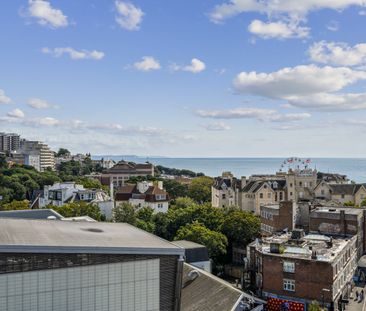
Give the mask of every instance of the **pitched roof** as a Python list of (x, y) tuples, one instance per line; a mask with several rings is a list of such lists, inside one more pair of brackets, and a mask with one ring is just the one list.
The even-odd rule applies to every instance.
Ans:
[(147, 173), (145, 174), (151, 173), (154, 169), (154, 165), (150, 163), (144, 163), (142, 164), (123, 161), (120, 161), (115, 165), (111, 168), (106, 170), (104, 174), (108, 174), (129, 173)]
[(330, 188), (333, 195), (352, 195), (356, 194), (359, 189), (363, 186), (365, 187), (365, 184), (328, 184), (329, 188)]
[[(211, 274), (185, 263), (184, 262), (183, 273), (183, 284), (182, 289), (181, 310), (184, 311), (211, 310), (209, 311), (229, 311), (234, 310), (236, 306), (238, 306), (245, 294), (233, 287), (228, 283)], [(192, 274), (196, 276), (196, 278), (192, 278)]]

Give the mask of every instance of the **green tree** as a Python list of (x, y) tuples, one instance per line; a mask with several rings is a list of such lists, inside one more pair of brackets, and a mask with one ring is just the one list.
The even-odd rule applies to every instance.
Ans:
[(102, 216), (99, 207), (95, 204), (88, 204), (87, 202), (83, 201), (79, 201), (77, 202), (69, 203), (59, 207), (57, 206), (48, 206), (48, 207), (53, 209), (60, 214), (65, 217), (69, 217), (88, 216), (98, 221), (100, 221)]
[(0, 209), (5, 211), (16, 210), (24, 210), (29, 209), (29, 201), (27, 200), (17, 201), (15, 200), (9, 203), (3, 204), (0, 208)]
[(167, 179), (163, 181), (164, 185), (164, 187), (169, 194), (171, 199), (174, 199), (180, 197), (186, 197), (188, 194), (188, 186), (179, 182), (175, 180), (169, 180)]
[(198, 177), (193, 179), (191, 183), (188, 187), (188, 196), (195, 200), (197, 203), (211, 202), (211, 188), (213, 184), (213, 179), (209, 177), (205, 176), (201, 176), (203, 177)]
[(345, 202), (344, 205), (344, 206), (353, 207), (355, 206), (355, 202), (351, 201), (347, 201), (349, 202)]
[(230, 210), (224, 218), (224, 220), (221, 226), (221, 232), (226, 235), (230, 242), (238, 244), (241, 246), (245, 246), (249, 243), (254, 239), (259, 236), (260, 232), (260, 221), (258, 217), (251, 213), (245, 211), (237, 210)]
[(227, 238), (222, 234), (218, 232), (213, 231), (207, 228), (203, 225), (197, 222), (195, 222), (180, 228), (175, 236), (174, 240), (186, 240), (194, 242), (205, 245), (208, 248), (209, 256), (215, 260), (221, 256), (226, 254), (226, 248), (228, 244)]
[(197, 203), (192, 198), (188, 197), (178, 197), (174, 202), (172, 206), (172, 208), (179, 209), (191, 207), (193, 207), (197, 206)]
[(7, 168), (8, 167), (6, 159), (6, 156), (2, 154), (0, 154), (0, 169), (5, 168)]
[(309, 306), (309, 311), (323, 311), (323, 307), (322, 309), (317, 301), (312, 301), (312, 302)]
[(102, 189), (103, 187), (99, 180), (92, 178), (83, 177), (76, 179), (76, 181), (75, 182), (84, 186), (84, 188), (91, 189)]
[(366, 207), (366, 199), (364, 199), (360, 204), (361, 207)]
[(114, 208), (113, 215), (113, 220), (116, 222), (121, 222), (128, 223), (132, 225), (136, 225), (137, 222), (136, 209), (132, 204), (125, 202), (121, 204), (120, 204)]
[(64, 148), (59, 148), (58, 152), (56, 154), (57, 157), (68, 156), (71, 154), (69, 150)]

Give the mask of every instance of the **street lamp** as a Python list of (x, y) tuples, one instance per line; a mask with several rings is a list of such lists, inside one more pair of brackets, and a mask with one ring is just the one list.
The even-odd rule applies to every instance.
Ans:
[(325, 307), (325, 296), (324, 298), (325, 292), (330, 292), (330, 290), (326, 288), (323, 288), (322, 291), (322, 307), (324, 311)]

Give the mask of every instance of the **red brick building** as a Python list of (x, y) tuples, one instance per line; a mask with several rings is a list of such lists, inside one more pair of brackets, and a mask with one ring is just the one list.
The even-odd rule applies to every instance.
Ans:
[(294, 218), (296, 213), (295, 208), (296, 204), (291, 201), (283, 201), (278, 204), (272, 204), (264, 205), (260, 207), (261, 224), (261, 231), (263, 235), (268, 236), (274, 234), (272, 233), (281, 232), (286, 229), (290, 231), (294, 228), (294, 222), (295, 224)]
[(342, 310), (341, 300), (347, 297), (350, 283), (357, 266), (357, 237), (333, 239), (323, 235), (312, 235), (302, 236), (301, 231), (297, 230), (292, 235), (288, 234), (267, 238), (251, 243), (248, 248), (248, 254), (251, 285), (258, 295), (268, 300), (268, 311), (280, 311), (284, 303), (288, 304), (289, 310), (297, 311), (306, 310), (308, 305), (315, 300), (330, 310)]

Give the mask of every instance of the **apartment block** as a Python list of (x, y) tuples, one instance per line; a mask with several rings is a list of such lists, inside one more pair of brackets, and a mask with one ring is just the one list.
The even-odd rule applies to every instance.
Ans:
[(20, 147), (20, 135), (13, 133), (0, 133), (0, 152), (12, 152), (18, 150)]
[(343, 301), (349, 297), (352, 278), (357, 268), (357, 237), (343, 238), (333, 238), (318, 234), (311, 234), (304, 236), (303, 231), (295, 230), (290, 234), (268, 237), (251, 243), (248, 247), (249, 271), (251, 284), (256, 293), (267, 300), (267, 310), (272, 311), (281, 310), (286, 303), (289, 310), (306, 310), (313, 301), (317, 301), (328, 310), (343, 310)]

